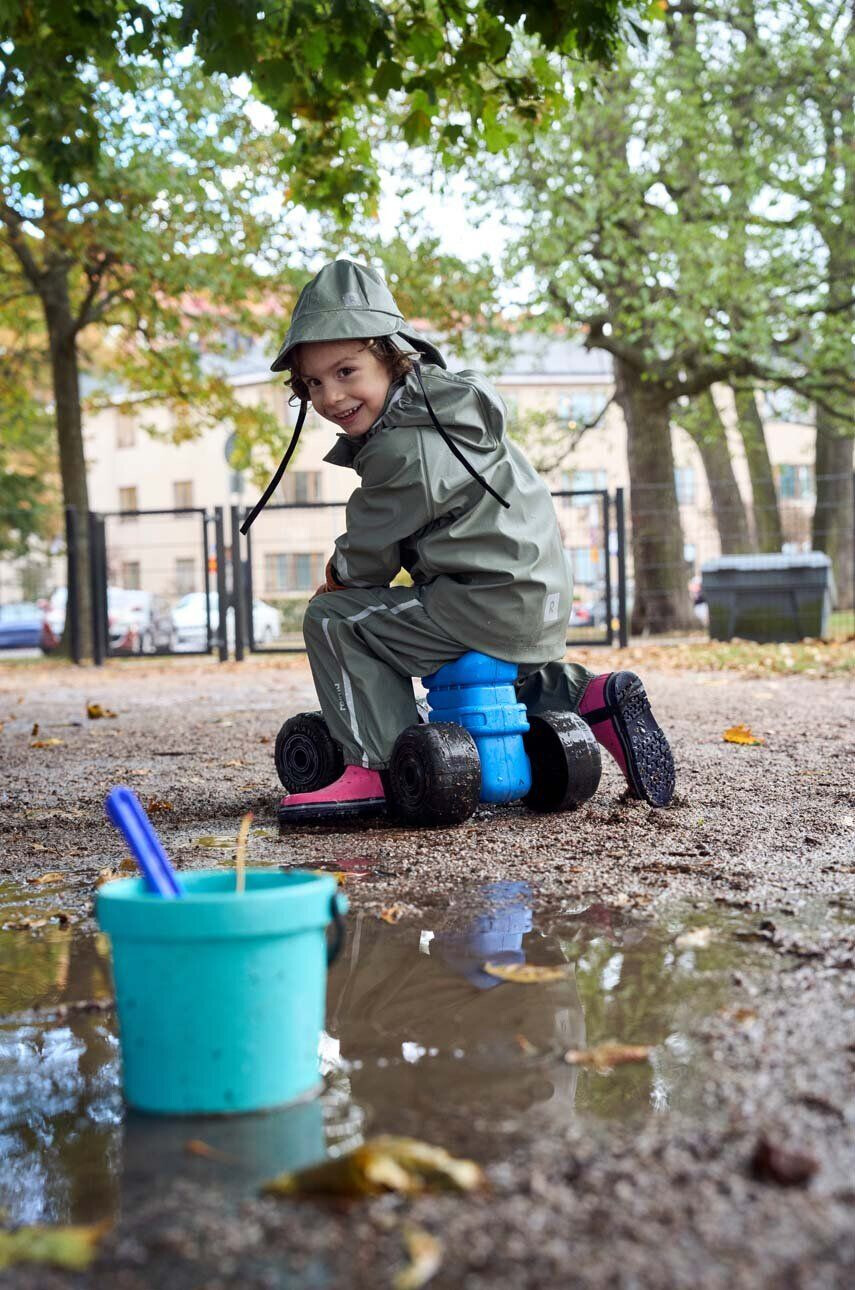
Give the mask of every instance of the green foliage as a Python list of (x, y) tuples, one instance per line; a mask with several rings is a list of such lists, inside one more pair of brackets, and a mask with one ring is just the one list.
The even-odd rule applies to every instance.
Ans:
[[(561, 99), (553, 68), (542, 55), (543, 49), (610, 61), (623, 35), (640, 29), (637, 20), (651, 8), (644, 0), (568, 0), (531, 7), (504, 0), (406, 0), (402, 4), (364, 0), (233, 0), (228, 5), (196, 0), (150, 6), (128, 0), (89, 0), (85, 6), (60, 0), (0, 0), (0, 24), (5, 35), (0, 89), (13, 141), (28, 140), (29, 159), (17, 178), (22, 190), (37, 194), (45, 178), (58, 185), (74, 182), (80, 170), (94, 167), (106, 142), (97, 106), (103, 77), (125, 94), (138, 95), (153, 64), (165, 65), (180, 51), (193, 50), (206, 76), (250, 77), (258, 98), (270, 108), (291, 137), (281, 157), (295, 194), (305, 204), (320, 207), (332, 202), (351, 212), (377, 192), (375, 157), (364, 124), (365, 114), (384, 110), (408, 144), (428, 143), (448, 158), (462, 147), (500, 148), (514, 139), (513, 119), (524, 120)], [(531, 51), (522, 53), (514, 31), (534, 37)]]

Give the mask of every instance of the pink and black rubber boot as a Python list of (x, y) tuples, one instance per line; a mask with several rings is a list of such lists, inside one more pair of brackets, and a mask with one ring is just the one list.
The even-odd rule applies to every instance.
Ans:
[(653, 716), (642, 681), (633, 672), (622, 671), (598, 675), (588, 684), (577, 711), (588, 724), (597, 740), (615, 759), (622, 771), (633, 795), (657, 807), (667, 806), (673, 797), (675, 786), (675, 771), (673, 757), (666, 737)]
[(328, 819), (345, 818), (378, 813), (385, 809), (385, 796), (380, 772), (349, 764), (337, 780), (323, 788), (310, 792), (288, 794), (282, 798), (278, 810), (279, 824)]

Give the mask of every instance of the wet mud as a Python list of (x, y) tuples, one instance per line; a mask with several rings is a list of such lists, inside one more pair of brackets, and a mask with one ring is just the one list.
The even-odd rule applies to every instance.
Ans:
[[(839, 1286), (852, 1284), (855, 1156), (852, 1129), (855, 824), (851, 782), (852, 688), (838, 681), (653, 677), (648, 690), (677, 751), (678, 793), (673, 808), (659, 812), (627, 799), (607, 757), (599, 794), (579, 811), (545, 818), (516, 807), (482, 809), (461, 829), (412, 832), (382, 820), (277, 833), (273, 738), (284, 715), (312, 706), (309, 678), (302, 668), (160, 668), (141, 664), (133, 688), (119, 666), (97, 677), (15, 668), (0, 673), (0, 747), (9, 768), (0, 796), (0, 1204), (4, 1224), (113, 1221), (99, 1258), (86, 1275), (24, 1265), (0, 1274), (0, 1284), (29, 1287), (296, 1287), (389, 1285), (405, 1263), (405, 1224), (416, 1223), (442, 1242), (435, 1286)], [(124, 1107), (107, 943), (90, 916), (99, 872), (118, 872), (125, 851), (100, 814), (108, 787), (126, 781), (142, 796), (178, 868), (231, 867), (239, 818), (251, 808), (250, 864), (337, 871), (351, 902), (346, 948), (330, 974), (320, 1097), (264, 1115), (178, 1120), (137, 1115)], [(485, 1193), (341, 1203), (260, 1198), (263, 1180), (384, 1132), (411, 1134), (482, 1163), (490, 1185)], [(761, 749), (722, 746), (721, 731), (740, 719), (767, 738)], [(560, 969), (551, 979), (523, 985), (500, 974), (515, 967)], [(86, 721), (87, 697), (120, 713), (116, 720)], [(606, 1061), (621, 1049), (644, 1057)]]

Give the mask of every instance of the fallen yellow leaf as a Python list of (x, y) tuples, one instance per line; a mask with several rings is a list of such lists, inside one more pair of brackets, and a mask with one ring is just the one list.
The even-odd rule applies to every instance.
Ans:
[(72, 1271), (83, 1271), (90, 1265), (97, 1252), (98, 1244), (112, 1224), (109, 1219), (99, 1223), (86, 1226), (47, 1227), (40, 1226), (22, 1227), (10, 1232), (0, 1232), (0, 1270), (19, 1263), (47, 1264)]
[(747, 725), (740, 723), (725, 730), (723, 734), (723, 740), (730, 743), (753, 746), (754, 745), (762, 745), (766, 741), (761, 737), (755, 736)]
[(501, 980), (518, 984), (540, 984), (551, 983), (566, 979), (573, 974), (573, 968), (571, 964), (550, 965), (518, 964), (520, 963), (503, 964), (486, 962), (483, 966), (484, 972)]
[(391, 924), (397, 923), (403, 915), (404, 911), (400, 905), (395, 904), (382, 910), (379, 915), (380, 919), (385, 922)]
[(234, 1158), (218, 1149), (211, 1146), (202, 1140), (198, 1139), (192, 1139), (185, 1141), (183, 1148), (187, 1154), (203, 1158), (227, 1162), (233, 1162)]
[(284, 1173), (263, 1186), (262, 1193), (276, 1195), (299, 1195), (322, 1194), (356, 1197), (391, 1191), (409, 1194), (427, 1190), (471, 1191), (484, 1184), (483, 1170), (473, 1161), (455, 1158), (443, 1149), (413, 1139), (391, 1135), (382, 1135), (365, 1142), (347, 1154), (294, 1173)]
[(393, 1290), (420, 1290), (435, 1274), (441, 1265), (443, 1254), (443, 1245), (438, 1239), (416, 1224), (409, 1222), (403, 1225), (403, 1237), (410, 1261), (408, 1265), (397, 1273), (393, 1280)]
[(583, 1050), (570, 1050), (565, 1053), (564, 1059), (568, 1064), (590, 1066), (602, 1073), (606, 1073), (618, 1065), (633, 1062), (647, 1061), (653, 1046), (646, 1045), (627, 1045), (616, 1043), (603, 1043), (592, 1048)]
[(118, 714), (111, 710), (102, 707), (99, 703), (87, 702), (87, 715), (88, 719), (116, 718)]
[(30, 885), (47, 885), (65, 880), (67, 876), (66, 873), (58, 871), (51, 871), (27, 880)]
[(62, 745), (64, 742), (62, 739), (55, 737), (44, 739), (36, 739), (31, 742), (31, 747), (36, 748), (48, 748)]
[(711, 944), (713, 937), (713, 930), (709, 927), (698, 927), (689, 929), (675, 938), (675, 945), (678, 949), (701, 948), (706, 948)]

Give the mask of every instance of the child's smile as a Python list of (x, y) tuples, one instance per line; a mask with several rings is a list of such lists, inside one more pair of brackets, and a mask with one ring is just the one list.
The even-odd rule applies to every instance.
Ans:
[(373, 353), (364, 341), (305, 342), (299, 348), (299, 374), (308, 389), (313, 407), (319, 414), (342, 428), (348, 436), (357, 437), (366, 433), (377, 419), (384, 408), (390, 383), (390, 375), (383, 363)]

